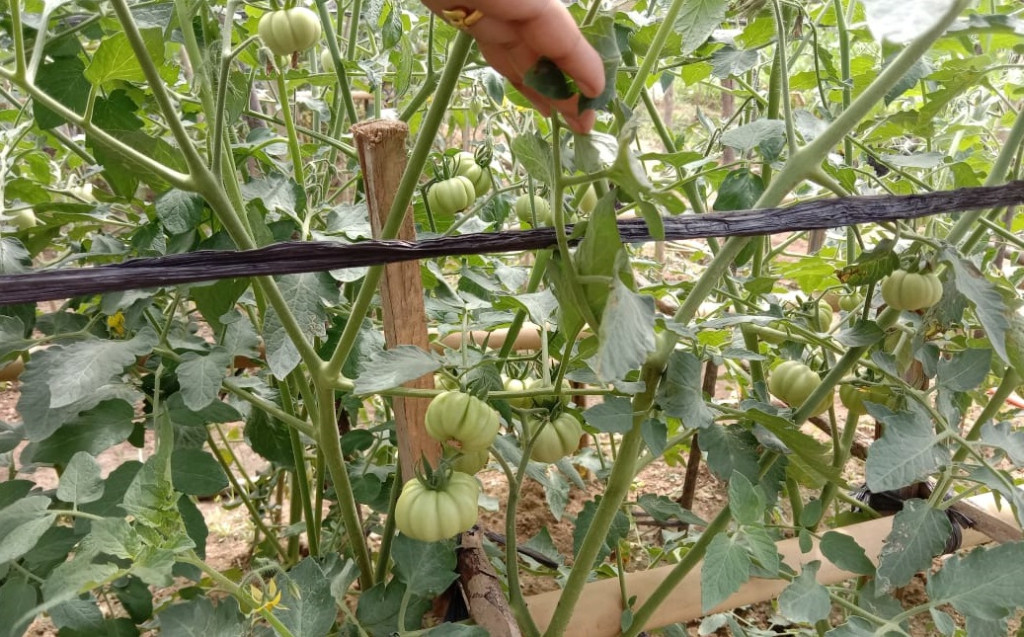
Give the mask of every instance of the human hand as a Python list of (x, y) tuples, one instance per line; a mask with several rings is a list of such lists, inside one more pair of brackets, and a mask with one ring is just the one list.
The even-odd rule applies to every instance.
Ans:
[(578, 113), (578, 96), (563, 100), (548, 98), (525, 85), (524, 76), (543, 57), (550, 59), (572, 80), (585, 96), (594, 97), (599, 96), (605, 87), (604, 66), (599, 55), (584, 38), (574, 20), (559, 0), (422, 0), (432, 11), (457, 27), (461, 24), (476, 40), (480, 51), (494, 69), (503, 75), (547, 117), (553, 108), (559, 112), (576, 133), (588, 133), (597, 118), (593, 110)]

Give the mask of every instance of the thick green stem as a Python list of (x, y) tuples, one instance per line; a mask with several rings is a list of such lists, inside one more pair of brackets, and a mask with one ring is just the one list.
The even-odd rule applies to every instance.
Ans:
[[(295, 486), (298, 499), (301, 503), (306, 527), (309, 552), (311, 556), (319, 556), (319, 529), (315, 525), (315, 519), (313, 513), (305, 455), (305, 449), (295, 428), (289, 428), (289, 435), (294, 464)], [(287, 379), (279, 384), (282, 400), (289, 407), (289, 411), (295, 412), (289, 385), (289, 380)], [(296, 496), (293, 492), (292, 496), (294, 501)]]
[[(468, 34), (460, 32), (453, 43), (448, 61), (442, 75), (435, 99), (425, 117), (408, 164), (381, 232), (380, 239), (393, 239), (397, 235), (416, 190), (422, 170), (430, 153), (435, 136), (447, 114), (448, 103), (457, 85), (473, 39)], [(362, 322), (376, 293), (383, 271), (383, 266), (374, 266), (367, 271), (358, 294), (353, 304), (348, 321), (336, 348), (324, 371), (326, 377), (334, 377), (338, 375), (353, 346)]]
[(653, 404), (662, 370), (646, 366), (641, 371), (641, 377), (645, 383), (645, 391), (635, 396), (632, 404), (633, 425), (630, 431), (623, 436), (619, 450), (608, 479), (607, 486), (586, 534), (547, 630), (544, 636), (553, 637), (564, 634), (601, 547), (606, 539), (607, 533), (615, 516), (629, 492), (638, 458), (643, 445), (641, 426)]
[(401, 479), (401, 466), (396, 464), (395, 471), (395, 477), (389, 497), (389, 506), (384, 528), (382, 532), (375, 573), (375, 581), (384, 581), (387, 575), (391, 551), (391, 546), (395, 533), (396, 526), (394, 513), (396, 509), (398, 499), (403, 486)]
[[(326, 6), (326, 0), (315, 0), (328, 48), (335, 66), (335, 71), (338, 82), (338, 87), (345, 107), (349, 122), (353, 124), (357, 122), (358, 118), (347, 77), (345, 64), (338, 44), (333, 22)], [(336, 113), (336, 124), (332, 127), (335, 131), (340, 132), (342, 118)]]
[(278, 96), (282, 116), (285, 126), (288, 139), (289, 154), (291, 155), (294, 180), (300, 188), (305, 189), (305, 170), (291, 109), (287, 86), (284, 77), (283, 69), (277, 68), (275, 73)]
[(318, 413), (319, 447), (322, 452), (335, 489), (336, 500), (356, 563), (359, 568), (359, 582), (363, 591), (369, 590), (374, 584), (374, 571), (358, 514), (357, 507), (342, 450), (337, 426), (334, 391), (326, 382), (317, 384), (316, 399), (320, 408)]
[[(511, 609), (520, 627), (528, 637), (538, 637), (539, 630), (528, 610), (519, 583), (519, 568), (516, 533), (516, 512), (523, 482), (536, 435), (528, 440), (522, 451), (522, 458), (516, 474), (499, 453), (491, 453), (502, 468), (509, 486), (508, 497), (505, 508), (505, 559)], [(524, 441), (528, 432), (524, 418), (522, 422)]]

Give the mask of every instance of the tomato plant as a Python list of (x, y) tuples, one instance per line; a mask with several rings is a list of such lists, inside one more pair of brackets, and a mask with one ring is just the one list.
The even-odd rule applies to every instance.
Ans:
[[(792, 633), (872, 634), (878, 632), (1007, 634), (1024, 601), (1019, 540), (934, 561), (950, 540), (948, 514), (979, 494), (999, 498), (1012, 526), (1022, 522), (1020, 412), (1011, 405), (1024, 377), (1020, 201), (994, 205), (1021, 177), (1020, 8), (1011, 0), (895, 2), (841, 0), (504, 3), (519, 10), (564, 6), (569, 18), (533, 24), (524, 44), (552, 44), (544, 29), (576, 21), (597, 55), (607, 88), (593, 95), (547, 60), (506, 66), (483, 30), (504, 15), (488, 6), (385, 1), (313, 4), (188, 0), (13, 2), (0, 11), (0, 471), (0, 634), (183, 635), (202, 630), (242, 635), (581, 634), (580, 617), (633, 637), (671, 621), (666, 635), (690, 630), (681, 609), (717, 607), (775, 577), (784, 591), (760, 612), (712, 615), (701, 628), (753, 633), (771, 630), (759, 617), (782, 617)], [(490, 567), (488, 600), (512, 626), (435, 625), (428, 612), (472, 564)], [(912, 495), (892, 518), (881, 553), (869, 555), (857, 527), (831, 532), (848, 518), (847, 483), (857, 480), (874, 492)], [(132, 288), (142, 274), (211, 273), (221, 257), (241, 265), (224, 278)], [(359, 131), (377, 118), (401, 139), (384, 159)], [(52, 275), (31, 301), (12, 303), (8, 282)], [(876, 441), (863, 450), (864, 402), (879, 404)], [(591, 582), (614, 577), (618, 603), (593, 603)], [(856, 571), (861, 581), (819, 583), (833, 564)], [(410, 483), (421, 452), (446, 467)], [(523, 569), (549, 589), (549, 597), (526, 598)], [(676, 240), (682, 230), (709, 226), (730, 236)], [(889, 215), (886, 222), (843, 225), (865, 208)], [(507, 544), (475, 550), (469, 541), (501, 530)], [(321, 261), (324, 254), (362, 254), (359, 268)], [(892, 594), (920, 573), (924, 587), (899, 601)], [(938, 195), (959, 212), (906, 219), (932, 209)], [(570, 109), (550, 117), (532, 105), (543, 97)], [(77, 276), (103, 284), (85, 291), (66, 287)], [(524, 219), (547, 230), (518, 235)], [(678, 585), (700, 569), (700, 588)], [(577, 452), (582, 426), (594, 442)], [(844, 408), (828, 409), (837, 384)], [(297, 245), (304, 258), (279, 258)]]

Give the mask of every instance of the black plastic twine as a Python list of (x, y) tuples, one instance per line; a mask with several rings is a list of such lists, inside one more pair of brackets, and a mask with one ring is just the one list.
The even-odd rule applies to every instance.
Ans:
[[(120, 264), (0, 276), (0, 305), (67, 298), (98, 293), (195, 283), (227, 278), (285, 274), (343, 269), (446, 256), (526, 251), (555, 247), (555, 229), (541, 229), (471, 234), (410, 242), (370, 240), (351, 244), (328, 242), (286, 242), (248, 251), (202, 251), (152, 258), (133, 259)], [(1024, 203), (1024, 182), (1018, 181), (1001, 186), (971, 188), (911, 195), (837, 198), (800, 203), (786, 208), (735, 211), (700, 215), (687, 214), (664, 219), (666, 241), (715, 237), (765, 235), (899, 220), (969, 210), (1006, 207)], [(620, 235), (625, 243), (654, 241), (643, 219), (628, 219), (618, 222)]]

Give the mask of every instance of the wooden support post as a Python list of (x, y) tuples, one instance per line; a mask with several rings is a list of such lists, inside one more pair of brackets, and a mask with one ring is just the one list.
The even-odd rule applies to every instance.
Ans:
[[(365, 184), (371, 225), (374, 238), (379, 238), (407, 163), (406, 141), (408, 134), (407, 124), (398, 121), (376, 120), (356, 124), (351, 129), (359, 156)], [(399, 345), (415, 345), (427, 351), (429, 345), (419, 261), (386, 264), (381, 283), (380, 295), (382, 303), (385, 341), (389, 348)], [(428, 435), (424, 427), (424, 416), (429, 399), (395, 397), (393, 403), (403, 481), (412, 478), (417, 464), (423, 456), (435, 467), (440, 457), (440, 445)], [(416, 239), (412, 216), (408, 210), (397, 239), (411, 241)], [(434, 388), (433, 376), (428, 374), (405, 384), (407, 388)]]

